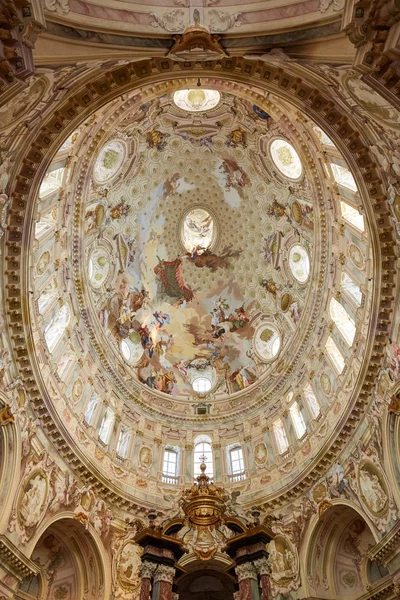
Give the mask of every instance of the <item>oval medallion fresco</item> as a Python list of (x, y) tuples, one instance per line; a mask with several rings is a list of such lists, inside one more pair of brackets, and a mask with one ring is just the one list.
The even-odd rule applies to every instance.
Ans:
[(93, 176), (96, 183), (103, 184), (110, 182), (118, 173), (126, 157), (127, 151), (125, 144), (119, 140), (111, 140), (104, 145), (99, 154), (96, 160), (93, 171)]

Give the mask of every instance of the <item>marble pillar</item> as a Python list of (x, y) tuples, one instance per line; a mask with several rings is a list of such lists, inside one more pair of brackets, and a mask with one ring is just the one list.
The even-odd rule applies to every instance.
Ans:
[(271, 592), (270, 577), (271, 568), (267, 558), (264, 557), (254, 561), (254, 565), (259, 576), (261, 585), (262, 595), (261, 600), (271, 600), (272, 596)]
[(152, 578), (157, 566), (156, 564), (149, 561), (144, 561), (140, 568), (141, 585), (140, 592), (140, 600), (150, 600), (150, 596), (152, 585)]
[(240, 600), (259, 600), (258, 581), (257, 572), (252, 562), (248, 562), (237, 566), (235, 570), (236, 574), (238, 578), (240, 595), (239, 596)]
[(175, 575), (175, 569), (170, 566), (159, 564), (154, 576), (154, 591), (152, 600), (172, 600), (173, 593), (172, 591), (174, 575)]

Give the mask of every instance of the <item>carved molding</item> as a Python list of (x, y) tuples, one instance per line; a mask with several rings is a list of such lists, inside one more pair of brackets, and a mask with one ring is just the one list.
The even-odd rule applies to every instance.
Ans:
[(40, 568), (32, 561), (23, 555), (17, 547), (4, 535), (0, 535), (0, 564), (12, 575), (19, 580), (37, 575), (40, 571)]

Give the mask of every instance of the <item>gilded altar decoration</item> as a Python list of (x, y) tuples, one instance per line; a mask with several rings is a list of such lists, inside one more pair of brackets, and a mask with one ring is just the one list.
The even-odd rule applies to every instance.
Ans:
[(226, 537), (219, 528), (223, 525), (223, 519), (226, 507), (225, 502), (228, 497), (224, 488), (215, 485), (206, 474), (206, 466), (204, 462), (200, 466), (201, 473), (197, 478), (197, 482), (192, 485), (193, 486), (183, 492), (182, 501), (182, 506), (186, 519), (186, 525), (191, 529), (183, 536), (184, 547), (188, 551), (192, 551), (202, 560), (208, 560), (212, 558), (218, 550), (221, 550), (225, 546)]

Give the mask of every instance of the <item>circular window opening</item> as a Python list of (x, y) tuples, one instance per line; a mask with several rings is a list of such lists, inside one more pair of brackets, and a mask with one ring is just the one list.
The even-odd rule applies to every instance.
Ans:
[(181, 109), (190, 112), (202, 112), (210, 110), (216, 107), (220, 101), (221, 96), (219, 91), (199, 88), (189, 89), (176, 91), (173, 96), (173, 100), (176, 106)]
[(289, 266), (292, 273), (296, 280), (301, 283), (305, 283), (309, 277), (310, 269), (310, 261), (308, 253), (305, 248), (299, 245), (296, 245), (291, 248), (289, 255)]
[(288, 178), (295, 180), (300, 178), (303, 170), (300, 158), (293, 146), (283, 139), (276, 139), (271, 143), (270, 148), (271, 157), (275, 165), (282, 174)]
[(205, 393), (209, 391), (212, 387), (212, 383), (209, 378), (203, 377), (199, 377), (195, 379), (194, 379), (192, 383), (192, 386), (194, 390), (198, 393)]
[(254, 337), (254, 347), (256, 352), (261, 359), (262, 360), (267, 362), (276, 358), (279, 353), (281, 346), (281, 337), (278, 331), (272, 325), (264, 325), (259, 328)]
[(139, 361), (143, 354), (143, 348), (141, 344), (139, 334), (135, 332), (131, 332), (126, 339), (121, 340), (120, 345), (120, 350), (125, 360), (129, 363), (133, 365)]
[(193, 259), (199, 254), (201, 255), (206, 249), (210, 247), (214, 237), (214, 221), (210, 214), (205, 210), (200, 208), (196, 208), (187, 213), (184, 219), (183, 228), (183, 243), (186, 249)]
[(125, 340), (122, 340), (121, 343), (121, 350), (122, 354), (127, 361), (129, 361), (131, 357), (131, 351), (129, 346)]

